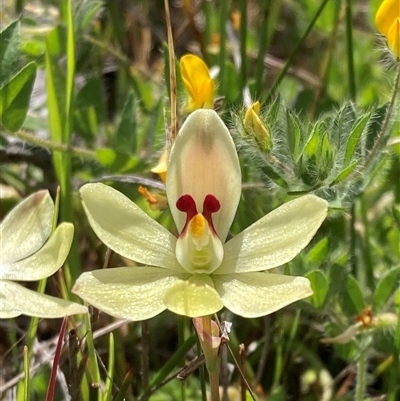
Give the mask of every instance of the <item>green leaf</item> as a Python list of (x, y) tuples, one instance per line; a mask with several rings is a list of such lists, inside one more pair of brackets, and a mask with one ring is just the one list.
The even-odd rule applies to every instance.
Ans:
[(287, 135), (290, 152), (291, 152), (292, 160), (297, 161), (299, 154), (300, 143), (301, 133), (301, 129), (300, 124), (297, 117), (288, 110), (286, 111), (287, 127)]
[(327, 257), (329, 253), (329, 238), (325, 237), (314, 246), (308, 253), (307, 257), (308, 261), (314, 265), (318, 266), (324, 262), (324, 261)]
[(315, 308), (320, 308), (324, 304), (328, 291), (328, 282), (327, 278), (324, 273), (320, 270), (315, 270), (305, 275), (310, 281), (312, 289), (314, 293), (311, 297), (311, 301)]
[(373, 307), (375, 312), (380, 312), (386, 303), (399, 287), (400, 283), (400, 266), (391, 269), (381, 278), (373, 295)]
[(20, 37), (19, 32), (20, 24), (17, 20), (10, 23), (0, 34), (0, 87), (9, 80), (11, 76), (15, 74), (18, 69), (18, 65), (20, 60)]
[(347, 165), (351, 160), (359, 143), (361, 136), (368, 121), (372, 113), (368, 113), (360, 118), (356, 124), (353, 130), (350, 134), (347, 141), (345, 154), (344, 159), (344, 165)]
[(359, 160), (356, 160), (339, 173), (339, 174), (329, 185), (330, 187), (335, 185), (340, 182), (346, 179), (355, 169), (358, 165), (359, 164)]
[(306, 144), (304, 149), (303, 154), (310, 158), (317, 153), (318, 148), (320, 140), (320, 130), (321, 124), (317, 122), (314, 126), (310, 136)]
[(238, 86), (239, 78), (237, 71), (235, 67), (231, 62), (227, 61), (225, 64), (225, 95), (227, 102), (233, 102), (237, 100), (240, 94), (240, 91)]
[(346, 280), (345, 285), (341, 290), (340, 298), (339, 298), (343, 312), (348, 316), (353, 316), (359, 314), (365, 308), (365, 304), (363, 294), (358, 282), (352, 275), (348, 275)]
[(117, 152), (112, 149), (108, 148), (100, 148), (96, 150), (96, 155), (100, 163), (114, 173), (121, 173), (126, 172), (133, 169), (137, 165), (139, 161), (137, 158), (123, 153)]
[(114, 140), (115, 148), (118, 152), (129, 154), (135, 154), (137, 149), (137, 128), (135, 110), (135, 99), (134, 94), (135, 93), (131, 92), (128, 97), (123, 109), (122, 114), (121, 120), (118, 126)]
[(36, 76), (36, 64), (32, 61), (21, 70), (9, 81), (0, 89), (0, 120), (7, 129), (13, 132), (18, 130), (22, 125), (26, 117), (29, 105), (31, 94)]

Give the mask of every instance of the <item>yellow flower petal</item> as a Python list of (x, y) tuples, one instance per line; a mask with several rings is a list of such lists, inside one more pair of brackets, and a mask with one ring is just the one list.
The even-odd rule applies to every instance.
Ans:
[[(390, 28), (387, 36), (388, 44), (394, 55), (398, 58), (400, 58), (400, 18), (396, 18), (396, 20), (395, 20)], [(400, 0), (399, 1), (399, 6), (400, 4)]]
[(213, 108), (214, 93), (215, 87), (214, 81), (211, 77), (207, 66), (202, 59), (194, 55), (189, 54), (182, 57), (180, 61), (180, 68), (182, 79), (191, 99), (187, 107), (186, 106), (187, 111), (192, 111), (201, 108)]
[(165, 183), (166, 179), (167, 170), (168, 156), (169, 156), (168, 147), (165, 147), (165, 148), (156, 166), (151, 169), (152, 172), (159, 175), (162, 181)]
[(382, 2), (382, 3), (377, 12), (375, 19), (375, 23), (379, 32), (388, 37), (389, 32), (395, 20), (400, 17), (400, 0), (386, 0)]

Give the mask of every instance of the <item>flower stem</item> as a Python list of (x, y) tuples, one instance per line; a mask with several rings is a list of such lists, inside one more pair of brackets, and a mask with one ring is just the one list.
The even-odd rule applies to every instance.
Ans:
[(363, 401), (364, 399), (366, 384), (366, 368), (367, 362), (366, 357), (367, 347), (363, 347), (360, 354), (359, 360), (357, 364), (357, 377), (356, 386), (355, 397), (355, 401)]
[[(207, 352), (205, 352), (206, 360), (206, 365), (209, 377), (210, 386), (211, 394), (211, 401), (219, 401), (219, 364), (214, 362), (216, 360), (207, 360)], [(203, 331), (210, 334), (210, 337), (212, 332), (211, 327), (211, 315), (202, 316)]]

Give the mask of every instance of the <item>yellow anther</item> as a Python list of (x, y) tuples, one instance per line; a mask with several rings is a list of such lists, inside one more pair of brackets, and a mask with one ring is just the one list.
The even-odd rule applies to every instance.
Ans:
[(189, 226), (190, 231), (190, 235), (195, 238), (199, 238), (203, 236), (205, 230), (207, 225), (207, 223), (203, 215), (199, 213), (193, 217), (190, 223), (190, 228)]

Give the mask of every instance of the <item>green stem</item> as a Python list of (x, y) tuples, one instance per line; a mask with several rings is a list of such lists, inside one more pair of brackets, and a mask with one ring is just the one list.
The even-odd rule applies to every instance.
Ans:
[(361, 210), (361, 214), (363, 222), (364, 232), (364, 241), (363, 252), (365, 269), (364, 269), (366, 277), (366, 283), (369, 288), (373, 291), (375, 290), (374, 269), (373, 262), (370, 250), (371, 249), (370, 240), (370, 229), (367, 216), (368, 208), (367, 199), (365, 195), (362, 195), (360, 199)]
[(389, 124), (399, 91), (400, 87), (400, 63), (399, 63), (392, 94), (388, 109), (383, 123), (377, 139), (372, 149), (363, 165), (361, 169), (356, 172), (358, 174), (362, 172), (372, 159), (380, 147), (380, 145), (385, 135), (386, 130)]
[(293, 51), (286, 62), (280, 73), (271, 86), (266, 96), (266, 102), (268, 102), (279, 85), (285, 76), (293, 61), (302, 47), (303, 43), (314, 26), (317, 20), (324, 9), (329, 0), (323, 0), (323, 1), (306, 30), (296, 45)]
[(240, 17), (241, 15), (240, 24), (240, 54), (241, 58), (240, 77), (240, 89), (243, 96), (247, 78), (247, 54), (246, 50), (247, 44), (247, 1), (240, 1)]
[(366, 386), (366, 375), (367, 359), (366, 355), (367, 349), (366, 347), (363, 347), (360, 354), (359, 360), (357, 364), (357, 377), (356, 384), (355, 401), (364, 401), (364, 398)]
[(345, 4), (346, 10), (346, 31), (347, 53), (348, 70), (349, 86), (350, 94), (352, 101), (356, 101), (356, 90), (355, 77), (354, 58), (353, 47), (352, 24), (352, 0), (346, 0)]
[[(219, 401), (219, 358), (216, 354), (215, 356), (209, 353), (208, 354), (204, 348), (203, 351), (206, 358), (206, 367), (208, 372), (210, 385), (211, 397), (211, 401)], [(211, 316), (207, 315), (202, 317), (202, 328), (203, 332), (207, 333), (211, 336), (212, 335), (211, 322)], [(211, 355), (211, 357), (207, 357)]]
[(399, 368), (400, 350), (400, 305), (398, 305), (397, 310), (397, 324), (394, 341), (393, 354), (393, 362), (390, 371), (389, 381), (388, 388), (388, 396), (387, 401), (395, 401), (399, 399), (398, 396), (400, 392), (398, 384), (400, 380)]
[(211, 401), (218, 401), (220, 400), (219, 393), (219, 371), (209, 372), (210, 390), (211, 392)]
[(36, 137), (36, 136), (22, 130), (16, 132), (7, 134), (14, 136), (24, 141), (34, 145), (48, 149), (52, 151), (65, 152), (70, 152), (72, 156), (77, 157), (93, 160), (97, 160), (96, 153), (92, 151), (82, 148), (74, 147), (70, 147), (67, 145)]
[(227, 36), (226, 25), (228, 18), (229, 4), (229, 0), (221, 0), (220, 5), (220, 23), (219, 27), (220, 37), (220, 44), (219, 65), (220, 69), (219, 74), (219, 94), (224, 96), (225, 92), (225, 76), (226, 54), (226, 42)]

